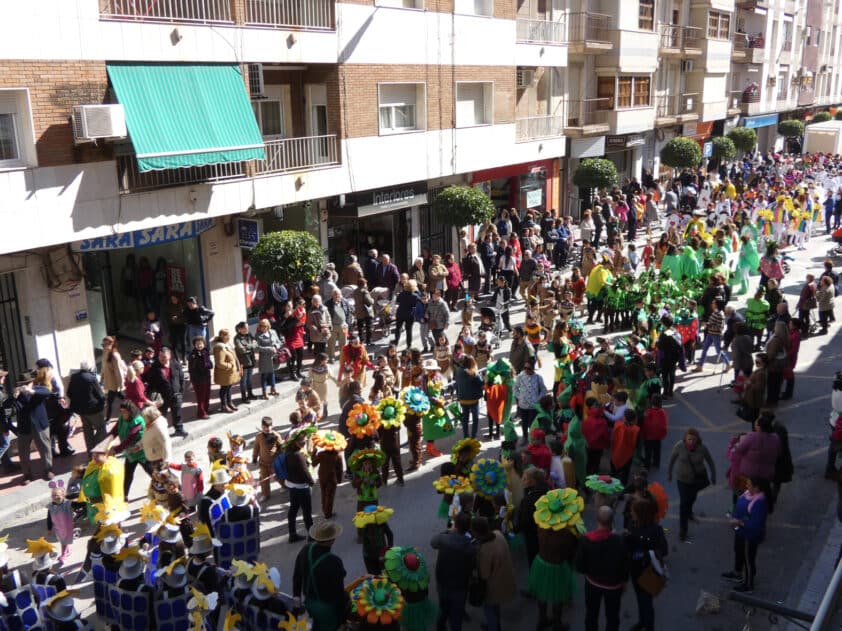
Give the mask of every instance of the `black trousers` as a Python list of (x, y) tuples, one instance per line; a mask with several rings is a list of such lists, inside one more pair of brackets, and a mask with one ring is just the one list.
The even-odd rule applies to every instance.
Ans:
[(288, 532), (290, 537), (296, 534), (296, 521), (299, 510), (301, 510), (306, 531), (308, 532), (313, 524), (311, 497), (311, 492), (309, 488), (300, 489), (296, 488), (288, 488), (290, 501), (287, 518), (288, 522)]
[(365, 317), (363, 318), (358, 318), (357, 322), (358, 328), (358, 334), (361, 340), (367, 345), (371, 343), (372, 317)]
[(414, 320), (411, 316), (407, 318), (396, 319), (396, 325), (394, 342), (396, 346), (399, 344), (399, 340), (402, 327), (405, 327), (406, 331), (407, 348), (412, 347), (412, 331)]
[(160, 410), (162, 416), (166, 417), (167, 413), (171, 411), (172, 425), (176, 432), (183, 431), (183, 425), (181, 417), (182, 397), (181, 393), (164, 400)]
[(295, 376), (296, 372), (299, 376), (301, 373), (303, 362), (304, 350), (303, 346), (295, 349), (290, 349), (290, 358), (287, 363), (288, 369), (291, 376)]
[(766, 401), (767, 405), (776, 405), (780, 398), (782, 382), (783, 382), (783, 372), (777, 371), (773, 372), (768, 370), (767, 375), (767, 396)]
[(585, 626), (585, 631), (599, 631), (599, 613), (603, 599), (605, 603), (605, 614), (606, 620), (605, 631), (619, 631), (620, 608), (622, 593), (622, 589), (604, 589), (593, 585), (585, 579), (585, 605), (586, 609)]
[(663, 394), (672, 396), (674, 392), (675, 378), (677, 367), (677, 363), (669, 363), (663, 362), (661, 368), (661, 376), (663, 387)]
[(735, 572), (738, 574), (743, 574), (743, 582), (747, 585), (753, 587), (756, 573), (756, 559), (759, 542), (746, 540), (739, 532), (735, 532), (734, 544), (735, 564)]
[(140, 461), (130, 461), (126, 458), (124, 461), (124, 500), (128, 501), (129, 492), (137, 466), (140, 465), (151, 478), (153, 471), (151, 465), (146, 460)]
[(644, 440), (644, 464), (647, 469), (653, 466), (659, 469), (661, 454), (661, 440)]
[(587, 475), (598, 474), (603, 451), (600, 449), (587, 449), (586, 471)]

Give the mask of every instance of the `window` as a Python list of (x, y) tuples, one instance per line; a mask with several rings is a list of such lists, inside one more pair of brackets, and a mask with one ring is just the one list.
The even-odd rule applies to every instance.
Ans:
[(493, 83), (489, 82), (465, 82), (456, 84), (456, 127), (467, 127), (492, 124)]
[(654, 30), (654, 0), (639, 0), (639, 29), (643, 30), (652, 31)]
[(619, 77), (617, 84), (617, 100), (616, 105), (618, 109), (625, 108), (630, 108), (632, 105), (632, 87), (633, 81), (631, 77)]
[(259, 127), (263, 136), (269, 138), (283, 138), (288, 136), (291, 131), (291, 85), (273, 85), (265, 87), (266, 99), (252, 100), (252, 107)]
[[(603, 99), (609, 99), (609, 102), (601, 101), (599, 109), (628, 109), (638, 107), (651, 107), (651, 79), (647, 76), (622, 76), (617, 78), (611, 77), (600, 77), (598, 81), (598, 98)], [(616, 83), (616, 103), (614, 97), (615, 91), (615, 81)]]
[(650, 106), (650, 81), (649, 77), (635, 77), (633, 80), (634, 91), (633, 92), (635, 107), (646, 107)]
[(398, 133), (406, 132), (424, 128), (423, 114), (424, 102), (424, 84), (380, 84), (379, 89), (379, 126), (381, 134)]
[(727, 13), (716, 11), (710, 11), (708, 25), (708, 39), (714, 39), (727, 40), (730, 36), (730, 25), (731, 15)]
[(375, 4), (378, 6), (397, 8), (422, 9), (424, 8), (424, 4), (423, 0), (376, 0)]
[(0, 90), (0, 169), (20, 167), (35, 163), (34, 140), (27, 131), (31, 129), (28, 94), (26, 90)]
[(610, 110), (614, 108), (615, 92), (615, 77), (598, 77), (597, 93), (598, 101), (597, 108), (600, 110)]
[(454, 13), (459, 14), (489, 16), (493, 16), (493, 4), (494, 0), (454, 0)]
[(777, 96), (778, 100), (786, 100), (788, 96), (787, 74), (782, 72), (778, 74), (777, 79)]

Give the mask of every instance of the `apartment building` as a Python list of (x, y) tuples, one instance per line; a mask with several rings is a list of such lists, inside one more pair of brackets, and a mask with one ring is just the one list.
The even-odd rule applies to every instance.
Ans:
[(255, 314), (269, 289), (254, 281), (247, 255), (263, 231), (305, 229), (319, 237), (327, 255), (340, 264), (347, 253), (377, 247), (405, 267), (425, 246), (441, 252), (453, 248), (453, 232), (436, 221), (428, 207), (438, 191), (452, 182), (483, 186), (501, 206), (559, 208), (559, 161), (565, 155), (564, 116), (567, 56), (567, 11), (557, 0), (102, 0), (35, 0), (6, 7), (7, 35), (0, 44), (0, 206), (6, 228), (0, 236), (0, 365), (17, 374), (39, 357), (49, 357), (64, 375), (88, 357), (106, 332), (138, 340), (146, 311), (165, 312), (170, 294), (194, 295), (216, 312), (213, 327), (230, 326)]

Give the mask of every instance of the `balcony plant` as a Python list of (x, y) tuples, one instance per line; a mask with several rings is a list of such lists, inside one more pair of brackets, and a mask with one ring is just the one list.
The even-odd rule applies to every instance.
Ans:
[(619, 176), (615, 165), (611, 160), (597, 158), (583, 159), (574, 174), (573, 179), (573, 183), (578, 187), (590, 189), (609, 188), (615, 185), (619, 182)]
[(804, 126), (803, 122), (792, 119), (780, 122), (778, 129), (779, 134), (788, 138), (794, 138), (802, 136), (804, 133)]
[(755, 129), (743, 127), (737, 127), (728, 132), (727, 136), (733, 143), (736, 149), (745, 152), (753, 150), (757, 144), (757, 134)]
[(685, 137), (676, 137), (666, 143), (660, 153), (661, 162), (667, 166), (680, 169), (687, 168), (692, 168), (698, 166), (702, 159), (702, 151), (700, 145), (695, 140)]
[(812, 124), (826, 122), (832, 119), (831, 113), (824, 111), (816, 114), (814, 116), (810, 122)]
[(436, 218), (445, 225), (460, 227), (483, 224), (491, 220), (495, 213), (495, 208), (489, 196), (479, 189), (468, 186), (448, 186), (434, 200), (432, 205)]
[(324, 267), (325, 261), (324, 252), (317, 238), (305, 231), (286, 230), (264, 234), (250, 254), (249, 263), (257, 277), (267, 283), (276, 282), (289, 284), (316, 278)]

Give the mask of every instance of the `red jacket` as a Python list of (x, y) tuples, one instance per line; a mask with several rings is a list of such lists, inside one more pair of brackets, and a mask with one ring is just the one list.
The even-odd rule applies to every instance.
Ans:
[(589, 412), (583, 423), (582, 432), (585, 439), (587, 448), (594, 450), (603, 450), (609, 448), (610, 444), (610, 437), (608, 424), (605, 418), (603, 417), (601, 408), (597, 408)]
[(452, 289), (460, 287), (462, 282), (462, 274), (459, 265), (454, 261), (451, 265), (445, 264), (445, 266), (449, 273), (446, 282), (447, 289)]
[(525, 449), (530, 455), (531, 464), (537, 468), (543, 469), (547, 473), (549, 472), (552, 456), (550, 449), (544, 444), (535, 445), (531, 444)]
[(645, 410), (643, 423), (641, 433), (643, 440), (662, 440), (667, 436), (668, 419), (666, 411), (662, 408), (650, 408)]
[(299, 313), (294, 313), (284, 324), (284, 341), (286, 346), (291, 349), (303, 348), (304, 344), (306, 316)]

